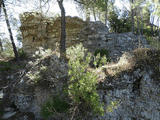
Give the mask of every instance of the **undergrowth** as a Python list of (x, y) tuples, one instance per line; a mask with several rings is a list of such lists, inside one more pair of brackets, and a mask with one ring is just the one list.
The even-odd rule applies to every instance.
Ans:
[(100, 99), (96, 89), (98, 81), (97, 80), (97, 76), (93, 73), (86, 70), (89, 68), (89, 64), (91, 60), (91, 55), (90, 53), (86, 54), (86, 48), (85, 50), (81, 43), (80, 45), (68, 49), (67, 53), (70, 57), (69, 64), (69, 69), (68, 74), (70, 78), (69, 80), (68, 87), (68, 93), (73, 102), (73, 105), (78, 107), (79, 111), (83, 112), (84, 113), (88, 113), (86, 112), (91, 111), (95, 114), (99, 114), (102, 115), (104, 114), (103, 103), (100, 103)]
[(159, 38), (153, 37), (147, 37), (147, 39), (150, 45), (154, 48), (160, 50), (160, 42)]
[(3, 72), (14, 71), (19, 69), (25, 66), (22, 65), (19, 65), (17, 64), (13, 61), (0, 61), (0, 71)]
[(100, 67), (104, 65), (108, 62), (110, 62), (109, 55), (109, 51), (105, 49), (97, 49), (94, 54), (94, 59), (93, 63), (95, 67)]
[(43, 118), (47, 119), (53, 116), (54, 115), (61, 113), (67, 112), (70, 107), (71, 106), (67, 103), (69, 102), (67, 102), (63, 99), (58, 96), (53, 96), (55, 97), (51, 97), (50, 100), (49, 98), (47, 102), (42, 105), (41, 110), (41, 114)]
[[(146, 48), (140, 48), (138, 49), (137, 49), (133, 52), (135, 57), (136, 65), (135, 67), (142, 68), (142, 69), (146, 68), (154, 70), (153, 71), (152, 79), (153, 78), (156, 80), (160, 80), (160, 50), (154, 50)], [(151, 68), (148, 68), (149, 67)]]

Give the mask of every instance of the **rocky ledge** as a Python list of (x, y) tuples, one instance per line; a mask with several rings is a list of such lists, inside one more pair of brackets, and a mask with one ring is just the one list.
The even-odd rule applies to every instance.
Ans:
[[(160, 55), (160, 51), (144, 48), (140, 48), (131, 52), (125, 53), (121, 56), (118, 62), (114, 63), (110, 63), (101, 67), (97, 69), (91, 69), (99, 76), (98, 92), (102, 102), (104, 103), (105, 112), (104, 116), (91, 116), (83, 119), (100, 120), (120, 120), (118, 119), (127, 120), (159, 120), (160, 116)], [(0, 94), (3, 98), (2, 102), (4, 102), (2, 106), (4, 110), (2, 116), (1, 114), (1, 119), (8, 120), (41, 120), (41, 116), (40, 111), (41, 106), (51, 95), (55, 95), (59, 93), (63, 93), (63, 88), (68, 78), (67, 75), (67, 70), (68, 68), (66, 63), (59, 60), (59, 58), (56, 54), (52, 54), (29, 62), (23, 72), (12, 75), (7, 77), (10, 81), (7, 88), (3, 88)], [(51, 118), (56, 120), (61, 119), (69, 119), (64, 113), (61, 117)], [(59, 95), (63, 97), (63, 94)]]

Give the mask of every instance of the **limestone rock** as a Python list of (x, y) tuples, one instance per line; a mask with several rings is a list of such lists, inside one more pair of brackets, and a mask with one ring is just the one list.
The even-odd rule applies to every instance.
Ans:
[[(123, 55), (118, 63), (106, 66), (104, 67), (108, 70), (113, 71), (115, 70), (115, 68), (119, 70), (116, 76), (111, 76), (107, 71), (106, 75), (106, 79), (101, 80), (103, 81), (100, 85), (99, 91), (102, 100), (105, 104), (106, 114), (102, 117), (94, 118), (94, 120), (116, 120), (120, 119), (127, 120), (134, 120), (132, 119), (141, 120), (158, 120), (160, 117), (160, 89), (159, 76), (160, 71), (156, 68), (157, 64), (159, 64), (160, 60), (160, 51), (156, 51), (147, 49), (144, 49), (140, 50), (136, 50), (140, 53), (134, 53), (134, 55), (130, 53)], [(124, 69), (123, 70), (123, 66), (128, 66), (128, 62), (126, 62), (123, 64), (119, 64), (119, 62), (123, 60), (128, 61), (131, 61), (131, 59), (135, 60), (133, 65), (131, 66), (132, 68), (128, 67)], [(141, 59), (137, 58), (137, 54), (141, 54)], [(144, 62), (139, 62), (142, 61)], [(158, 77), (153, 77), (156, 76)]]
[[(100, 101), (104, 103), (105, 112), (104, 116), (91, 116), (87, 119), (98, 120), (117, 120), (121, 118), (123, 120), (131, 120), (135, 119), (146, 120), (148, 119), (153, 120), (159, 120), (160, 116), (160, 89), (159, 77), (160, 79), (159, 69), (156, 68), (160, 60), (159, 51), (143, 48), (131, 52), (127, 52), (122, 55), (117, 63), (108, 64), (99, 69), (96, 69), (96, 74), (98, 74), (99, 84), (97, 89), (101, 100)], [(27, 119), (29, 118), (24, 113), (32, 113), (32, 118), (34, 115), (37, 120), (41, 119), (40, 111), (41, 109), (41, 105), (52, 95), (56, 95), (60, 92), (63, 97), (63, 86), (68, 79), (67, 74), (68, 67), (66, 63), (59, 60), (59, 56), (55, 54), (51, 54), (46, 56), (45, 57), (43, 52), (42, 58), (36, 59), (29, 62), (27, 66), (25, 75), (20, 79), (16, 79), (15, 82), (10, 85), (10, 91), (9, 98), (16, 107), (21, 113), (17, 113), (15, 116), (20, 120)], [(65, 115), (60, 119), (68, 120), (69, 118)], [(12, 77), (15, 79), (15, 76)]]

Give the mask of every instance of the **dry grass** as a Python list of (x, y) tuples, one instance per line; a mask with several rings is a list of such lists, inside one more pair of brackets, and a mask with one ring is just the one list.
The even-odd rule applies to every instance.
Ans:
[(153, 78), (157, 80), (160, 80), (160, 50), (155, 50), (143, 48), (139, 49), (138, 49), (133, 52), (135, 57), (134, 60), (135, 58), (136, 63), (135, 67), (138, 67), (144, 69), (152, 69), (153, 72), (152, 77)]
[(150, 60), (150, 55), (149, 57), (148, 52), (151, 50), (148, 48), (139, 48), (133, 51), (134, 57), (134, 61), (138, 62), (141, 61), (145, 61), (143, 62)]
[(158, 50), (153, 50), (146, 48), (138, 48), (131, 53), (127, 53), (123, 54), (119, 61), (116, 63), (111, 63), (95, 70), (95, 73), (98, 75), (99, 79), (97, 80), (102, 81), (108, 76), (116, 76), (120, 74), (122, 72), (126, 71), (131, 71), (137, 68), (145, 69), (148, 68), (152, 69), (154, 73), (153, 72), (153, 77), (160, 77), (159, 74), (160, 76), (160, 51)]
[(133, 60), (133, 58), (134, 56), (128, 53), (124, 53), (126, 54), (123, 54), (119, 61), (117, 62), (119, 63), (114, 63), (104, 66), (103, 67), (106, 73), (107, 74), (111, 76), (114, 76), (124, 71), (126, 71), (132, 69), (134, 67), (135, 63)]
[(153, 37), (148, 37), (147, 39), (150, 45), (154, 48), (158, 50), (160, 50), (160, 42), (159, 38)]

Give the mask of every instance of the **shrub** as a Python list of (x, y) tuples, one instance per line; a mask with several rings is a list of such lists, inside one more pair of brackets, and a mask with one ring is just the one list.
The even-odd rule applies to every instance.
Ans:
[(106, 63), (110, 61), (109, 56), (109, 54), (108, 50), (104, 49), (97, 49), (94, 54), (94, 60), (93, 64), (97, 67), (99, 67), (106, 64)]
[(160, 42), (159, 38), (155, 37), (147, 37), (147, 40), (152, 47), (156, 49), (160, 50)]
[(10, 61), (5, 61), (7, 62), (3, 61), (0, 61), (0, 73), (2, 71), (3, 72), (14, 71), (19, 69), (23, 67), (22, 65), (15, 64), (14, 62)]
[(66, 101), (61, 99), (59, 96), (57, 96), (50, 98), (43, 106), (42, 104), (41, 110), (41, 114), (43, 118), (48, 119), (48, 118), (53, 116), (54, 115), (58, 113), (62, 113), (67, 112), (70, 107), (70, 106)]
[(94, 56), (98, 56), (96, 55), (100, 54), (100, 57), (106, 56), (104, 57), (108, 58), (109, 56), (109, 51), (105, 49), (97, 49), (94, 54)]
[(91, 60), (91, 53), (85, 54), (87, 50), (85, 50), (81, 43), (80, 45), (71, 48), (67, 50), (67, 54), (70, 56), (69, 63), (69, 69), (68, 73), (70, 77), (69, 83), (68, 86), (68, 93), (71, 98), (72, 99), (74, 104), (77, 105), (80, 110), (80, 111), (84, 111), (93, 110), (94, 113), (97, 114), (101, 114), (101, 116), (104, 112), (104, 110), (101, 103), (100, 102), (99, 96), (96, 89), (97, 87), (97, 76), (93, 73), (87, 70), (89, 66), (89, 64)]
[(160, 58), (160, 50), (145, 48), (139, 48), (133, 51), (135, 58), (134, 58), (136, 62), (136, 66), (134, 66), (142, 69), (144, 69), (148, 68), (153, 70), (152, 78), (155, 80), (160, 80), (160, 68), (159, 64)]
[(106, 111), (109, 112), (113, 112), (113, 110), (118, 109), (116, 108), (120, 105), (120, 101), (118, 100), (114, 101), (113, 101), (107, 106)]
[(18, 54), (20, 58), (26, 58), (27, 56), (23, 49), (21, 48), (22, 49), (18, 49)]

